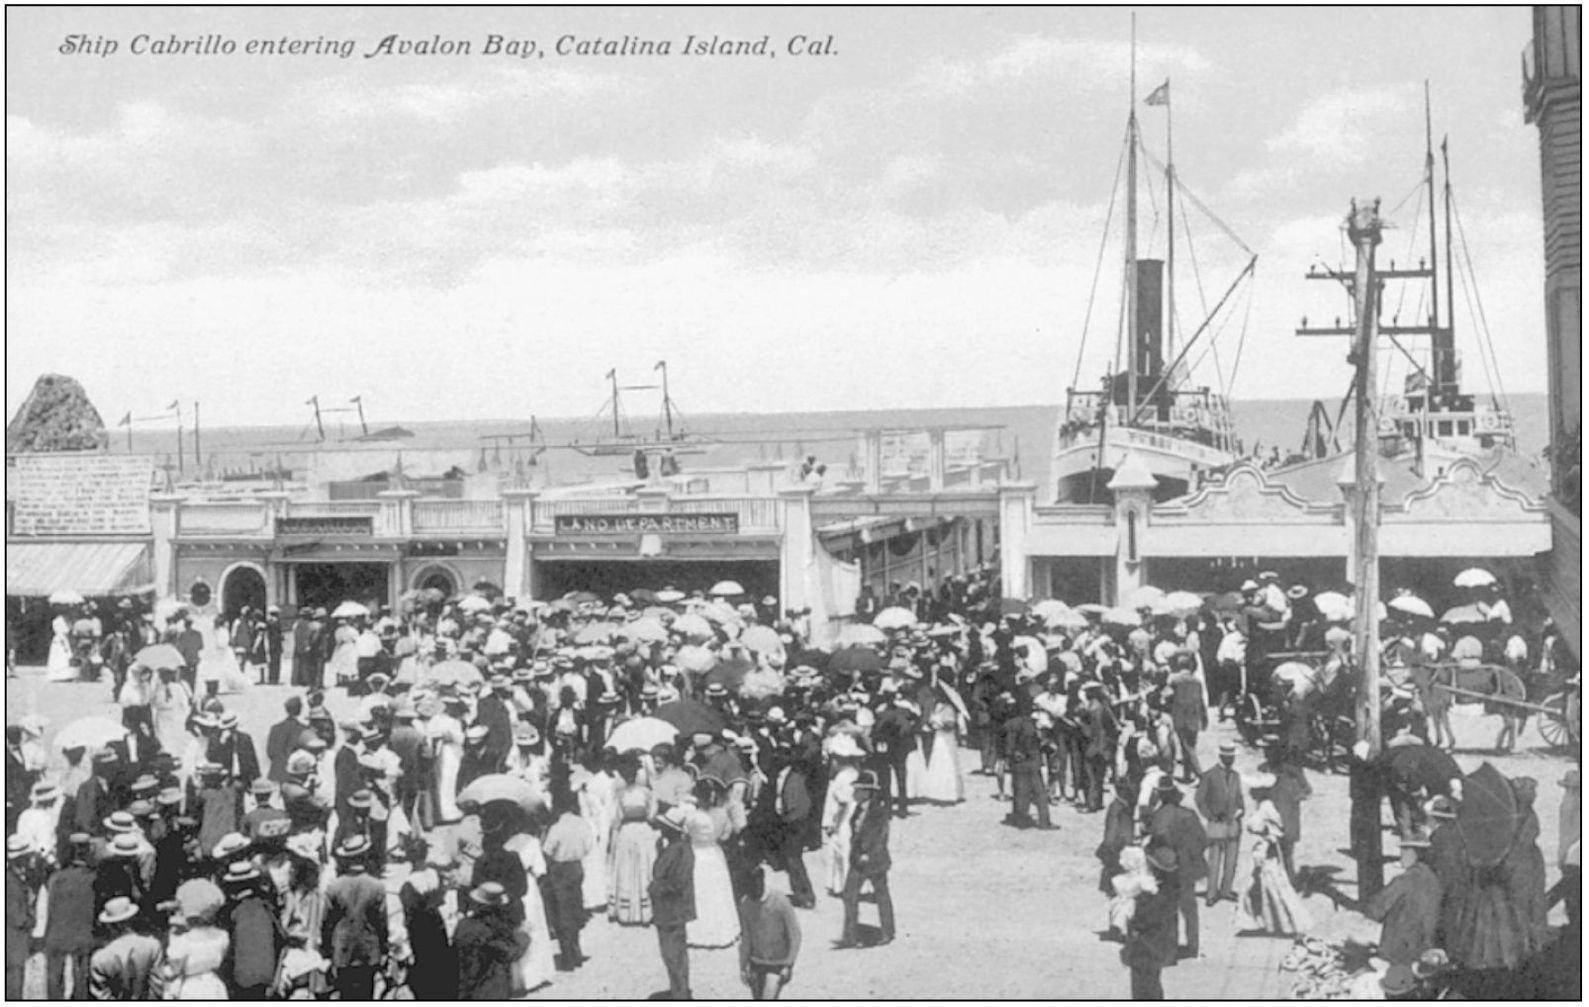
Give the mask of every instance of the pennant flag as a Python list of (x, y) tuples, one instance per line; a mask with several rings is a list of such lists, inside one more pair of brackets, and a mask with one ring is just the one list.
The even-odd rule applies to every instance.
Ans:
[(179, 400), (173, 400), (172, 404), (169, 404), (167, 408), (171, 410), (180, 411)]
[(117, 424), (118, 427), (130, 425), (132, 418), (129, 410)]
[(1167, 78), (1164, 83), (1152, 91), (1144, 100), (1144, 104), (1149, 106), (1170, 105), (1170, 83)]

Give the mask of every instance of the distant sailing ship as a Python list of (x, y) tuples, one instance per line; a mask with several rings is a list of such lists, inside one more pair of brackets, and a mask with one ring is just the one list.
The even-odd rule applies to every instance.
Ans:
[[(1386, 459), (1411, 458), (1432, 471), (1463, 457), (1485, 455), (1499, 449), (1516, 452), (1515, 421), (1496, 390), (1500, 368), (1480, 309), (1475, 318), (1486, 374), (1494, 374), (1488, 403), (1462, 389), (1462, 361), (1455, 344), (1455, 281), (1458, 274), (1453, 242), (1456, 213), (1450, 180), (1448, 142), (1441, 143), (1444, 172), (1442, 227), (1436, 227), (1435, 159), (1426, 83), (1426, 155), (1422, 185), (1427, 201), (1414, 212), (1428, 221), (1427, 251), (1414, 266), (1397, 266), (1394, 260), (1375, 275), (1417, 293), (1415, 312), (1427, 306), (1427, 316), (1404, 323), (1394, 308), (1388, 323), (1381, 317), (1378, 334), (1391, 344), (1390, 361), (1405, 363), (1401, 394), (1386, 393), (1377, 399), (1379, 452)], [(1303, 442), (1303, 458), (1325, 457), (1343, 449), (1337, 429), (1352, 397), (1350, 389), (1332, 418), (1323, 402), (1314, 403)], [(1350, 328), (1310, 326), (1304, 317), (1298, 336), (1351, 336)], [(1308, 279), (1339, 280), (1346, 271), (1313, 268)], [(1427, 337), (1426, 350), (1410, 344), (1411, 337)], [(1469, 259), (1467, 284), (1477, 289)], [(1423, 235), (1411, 234), (1411, 245)], [(1382, 294), (1381, 306), (1391, 299)]]
[(611, 386), (610, 404), (603, 411), (610, 409), (612, 429), (610, 436), (602, 436), (592, 441), (575, 440), (569, 446), (587, 456), (633, 456), (637, 454), (684, 455), (705, 453), (715, 442), (686, 431), (670, 393), (666, 361), (658, 361), (653, 370), (661, 374), (662, 403), (659, 426), (649, 435), (633, 433), (623, 417), (620, 393), (624, 391), (651, 390), (660, 387), (655, 385), (620, 385), (615, 367), (605, 375)]
[[(1138, 243), (1138, 154), (1151, 159), (1142, 142), (1136, 114), (1135, 66), (1133, 54), (1131, 111), (1127, 122), (1124, 257), (1124, 307), (1113, 371), (1098, 389), (1069, 388), (1056, 436), (1053, 468), (1054, 500), (1063, 503), (1107, 503), (1112, 496), (1107, 487), (1115, 469), (1131, 454), (1156, 477), (1155, 499), (1171, 499), (1197, 486), (1202, 477), (1230, 466), (1240, 451), (1225, 393), (1191, 383), (1190, 350), (1209, 347), (1219, 327), (1213, 324), (1238, 290), (1252, 276), (1258, 257), (1222, 222), (1180, 185), (1175, 172), (1167, 118), (1167, 154), (1163, 177), (1169, 198), (1164, 259), (1140, 257)], [(1187, 200), (1247, 254), (1247, 262), (1208, 314), (1177, 347), (1175, 302), (1176, 210), (1184, 213)], [(1169, 80), (1146, 97), (1145, 104), (1163, 106), (1169, 116)]]

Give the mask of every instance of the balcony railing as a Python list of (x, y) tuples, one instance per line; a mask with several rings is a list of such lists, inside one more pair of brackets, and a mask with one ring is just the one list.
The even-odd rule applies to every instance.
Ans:
[(447, 534), (463, 532), (478, 533), (504, 533), (506, 529), (504, 506), (501, 500), (415, 500), (412, 505), (412, 526), (415, 534)]

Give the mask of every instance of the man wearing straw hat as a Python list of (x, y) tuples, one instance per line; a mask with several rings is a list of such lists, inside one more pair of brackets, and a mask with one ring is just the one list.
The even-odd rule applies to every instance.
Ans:
[(91, 837), (84, 833), (73, 833), (68, 840), (67, 865), (52, 875), (47, 883), (46, 924), (44, 943), (46, 958), (46, 997), (51, 1000), (65, 1000), (65, 968), (70, 961), (73, 980), (73, 998), (86, 999), (90, 956), (94, 949), (95, 903), (95, 871), (89, 865)]
[(862, 883), (870, 881), (879, 913), (881, 935), (879, 946), (893, 942), (896, 930), (894, 910), (888, 883), (891, 860), (888, 848), (889, 818), (887, 807), (875, 799), (880, 786), (875, 772), (863, 771), (852, 785), (855, 804), (851, 819), (850, 865), (843, 894), (844, 910), (844, 929), (837, 948), (859, 947), (858, 911)]
[(330, 882), (326, 890), (321, 946), (331, 963), (331, 985), (340, 992), (342, 1000), (374, 1000), (374, 976), (387, 955), (389, 939), (384, 884), (366, 873), (370, 849), (369, 838), (360, 834), (351, 836), (336, 848), (335, 855), (341, 875)]
[(158, 970), (163, 957), (161, 943), (157, 938), (136, 932), (132, 924), (139, 914), (139, 908), (130, 898), (119, 896), (109, 900), (97, 919), (111, 936), (110, 941), (91, 956), (89, 968), (89, 998), (96, 1000), (145, 1000), (158, 998), (159, 984)]
[(696, 918), (694, 887), (694, 853), (685, 831), (687, 812), (683, 807), (674, 807), (653, 821), (667, 842), (655, 861), (649, 889), (653, 913), (652, 921), (657, 930), (660, 954), (669, 978), (668, 990), (652, 994), (651, 999), (691, 1000), (687, 935), (687, 924)]
[(512, 964), (524, 953), (530, 939), (528, 934), (516, 929), (509, 911), (510, 897), (501, 884), (491, 880), (475, 887), (468, 892), (465, 917), (459, 921), (454, 936), (454, 949), (457, 960), (456, 986), (457, 999), (499, 1001), (512, 997)]
[(1437, 945), (1442, 901), (1442, 884), (1428, 860), (1431, 843), (1425, 834), (1415, 833), (1401, 840), (1401, 863), (1404, 870), (1368, 903), (1364, 915), (1383, 923), (1378, 955), (1393, 965), (1410, 967), (1426, 950)]
[(22, 999), (24, 970), (30, 953), (30, 937), (35, 921), (36, 894), (30, 881), (28, 864), (34, 854), (27, 842), (19, 837), (11, 835), (6, 842), (7, 868), (5, 874), (6, 887), (5, 898), (5, 991), (7, 1000), (18, 1000)]
[(230, 863), (220, 880), (231, 904), (228, 915), (231, 942), (233, 999), (264, 1000), (274, 978), (281, 949), (281, 928), (261, 892), (261, 872), (251, 861), (241, 860)]
[(1176, 910), (1179, 862), (1174, 848), (1162, 842), (1149, 842), (1145, 852), (1145, 858), (1157, 881), (1156, 890), (1143, 892), (1136, 896), (1136, 906), (1127, 926), (1125, 945), (1121, 953), (1122, 960), (1131, 969), (1131, 998), (1135, 1000), (1164, 1000), (1161, 969), (1174, 966), (1177, 960), (1176, 929)]

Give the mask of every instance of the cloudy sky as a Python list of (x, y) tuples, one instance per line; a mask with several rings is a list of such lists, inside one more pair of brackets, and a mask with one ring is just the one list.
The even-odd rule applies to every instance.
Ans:
[[(1129, 14), (1124, 10), (314, 10), (9, 8), (6, 15), (7, 415), (43, 371), (79, 377), (108, 420), (201, 399), (207, 424), (302, 423), (305, 399), (359, 396), (381, 420), (590, 415), (601, 405), (608, 368), (639, 381), (665, 356), (680, 403), (690, 412), (1059, 403), (1074, 371), (1129, 104)], [(1519, 55), (1529, 37), (1529, 9), (1140, 9), (1138, 95), (1171, 78), (1179, 177), (1260, 256), (1256, 285), (1240, 299), (1199, 376), (1230, 383), (1244, 321), (1246, 336), (1232, 390), (1237, 397), (1338, 397), (1349, 381), (1342, 343), (1292, 337), (1297, 320), (1342, 312), (1338, 295), (1301, 278), (1310, 262), (1341, 260), (1340, 222), (1353, 195), (1380, 195), (1394, 225), (1382, 254), (1407, 262), (1423, 156), (1423, 80), (1432, 85), (1436, 137), (1450, 133), (1457, 198), (1508, 392), (1544, 387), (1537, 136), (1521, 119)], [(1204, 215), (1188, 210), (1199, 273), (1182, 259), (1180, 325), (1194, 324), (1234, 274), (1243, 260)], [(1108, 245), (1082, 376), (1093, 385), (1114, 349), (1118, 263)], [(668, 56), (558, 56), (561, 37), (671, 41)], [(471, 55), (364, 56), (390, 35), (470, 41)], [(354, 55), (246, 55), (250, 39), (351, 40)], [(769, 40), (774, 57), (681, 56), (690, 36)], [(166, 42), (218, 35), (236, 44), (234, 55), (134, 54), (136, 36)], [(1143, 247), (1162, 250), (1162, 189), (1143, 201)], [(537, 42), (541, 59), (483, 54), (490, 33)], [(1139, 107), (1147, 146), (1163, 157), (1164, 109)], [(60, 51), (72, 33), (119, 42), (112, 55)], [(1466, 383), (1487, 387), (1464, 308)], [(831, 41), (831, 55), (790, 55), (795, 35)]]

